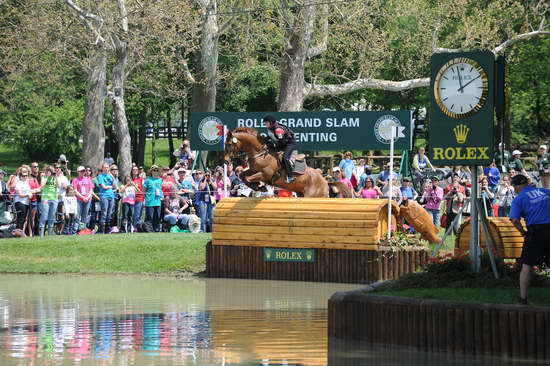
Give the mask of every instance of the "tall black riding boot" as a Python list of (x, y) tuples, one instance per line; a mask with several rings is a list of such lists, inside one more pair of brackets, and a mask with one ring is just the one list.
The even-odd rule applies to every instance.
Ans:
[(284, 159), (286, 172), (286, 183), (290, 183), (294, 181), (295, 179), (292, 175), (292, 166), (289, 160)]

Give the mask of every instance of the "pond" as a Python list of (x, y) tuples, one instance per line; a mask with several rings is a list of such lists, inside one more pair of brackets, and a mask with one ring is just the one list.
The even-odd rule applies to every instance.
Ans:
[(356, 289), (359, 285), (296, 282), (193, 278), (187, 279), (116, 276), (81, 276), (1, 275), (0, 283), (0, 365), (241, 365), (245, 364), (266, 365), (327, 365), (327, 300), (334, 292)]

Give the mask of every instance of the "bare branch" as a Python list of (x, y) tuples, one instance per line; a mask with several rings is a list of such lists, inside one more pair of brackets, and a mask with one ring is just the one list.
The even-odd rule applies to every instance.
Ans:
[(491, 51), (495, 54), (498, 54), (504, 50), (505, 49), (513, 45), (518, 42), (535, 37), (540, 36), (546, 35), (550, 35), (550, 31), (546, 31), (541, 29), (535, 31), (521, 34), (515, 36), (510, 39), (509, 39), (498, 46)]
[(322, 30), (321, 28), (322, 33), (322, 37), (321, 41), (317, 46), (313, 47), (308, 50), (307, 57), (310, 58), (314, 57), (326, 52), (328, 43), (329, 24), (328, 19), (328, 4), (324, 4), (322, 7)]
[(417, 88), (429, 86), (430, 80), (429, 78), (421, 78), (417, 79), (414, 79), (402, 81), (392, 81), (376, 79), (360, 79), (341, 84), (323, 85), (316, 85), (305, 83), (304, 94), (308, 97), (317, 96), (340, 95), (349, 93), (363, 89), (373, 89), (397, 92)]

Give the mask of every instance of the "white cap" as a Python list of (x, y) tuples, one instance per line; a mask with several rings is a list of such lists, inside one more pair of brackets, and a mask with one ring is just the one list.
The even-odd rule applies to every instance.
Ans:
[(541, 145), (540, 144), (539, 149), (543, 149), (548, 150), (547, 145)]
[(80, 166), (77, 168), (77, 172), (83, 171), (86, 170), (84, 166)]
[(333, 172), (340, 171), (340, 168), (338, 167), (334, 167), (333, 170)]
[(514, 150), (512, 153), (512, 155), (521, 155), (522, 153), (522, 152), (518, 150)]

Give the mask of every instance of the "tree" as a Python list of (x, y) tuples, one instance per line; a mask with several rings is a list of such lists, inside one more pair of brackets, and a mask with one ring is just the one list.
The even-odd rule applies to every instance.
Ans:
[[(282, 0), (280, 8), (284, 34), (283, 48), (280, 58), (280, 80), (279, 111), (302, 110), (305, 99), (316, 96), (341, 95), (363, 89), (376, 89), (396, 92), (428, 86), (429, 78), (422, 76), (422, 66), (427, 64), (431, 52), (449, 52), (477, 48), (490, 48), (497, 54), (517, 43), (531, 38), (550, 34), (546, 25), (544, 11), (548, 6), (544, 1), (524, 3), (517, 1), (472, 2), (468, 1), (444, 1), (435, 3), (423, 0), (394, 2), (374, 1), (365, 6), (362, 2), (338, 3), (331, 5), (333, 10), (323, 12), (323, 16), (317, 17), (319, 5), (315, 0), (305, 0), (299, 5), (289, 6), (286, 0)], [(309, 60), (314, 57), (324, 58), (328, 54), (335, 58), (339, 64), (333, 69), (332, 76), (339, 83), (325, 83), (329, 75), (308, 74)], [(382, 67), (396, 60), (400, 61), (394, 65), (410, 78), (400, 81), (388, 80), (377, 78)], [(324, 47), (325, 33), (328, 32), (328, 46)], [(334, 64), (334, 61), (324, 59), (325, 65)], [(320, 46), (315, 46), (313, 41), (321, 41)], [(414, 17), (410, 14), (422, 14), (422, 17)], [(439, 45), (450, 46), (445, 49)]]

